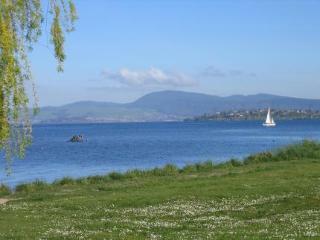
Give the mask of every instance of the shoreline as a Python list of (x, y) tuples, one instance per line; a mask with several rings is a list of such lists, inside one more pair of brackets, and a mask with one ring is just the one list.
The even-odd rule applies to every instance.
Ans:
[[(232, 158), (223, 162), (215, 163), (210, 160), (186, 165), (183, 167), (178, 167), (173, 164), (167, 164), (162, 167), (157, 167), (149, 169), (133, 169), (122, 172), (118, 172), (114, 171), (106, 174), (85, 176), (76, 178), (66, 176), (55, 180), (51, 182), (44, 181), (39, 179), (29, 182), (17, 184), (15, 187), (10, 187), (0, 182), (0, 198), (2, 192), (13, 193), (22, 191), (29, 187), (43, 187), (52, 185), (79, 184), (87, 182), (91, 182), (97, 180), (102, 180), (106, 182), (110, 181), (136, 178), (148, 176), (153, 176), (157, 177), (162, 176), (175, 176), (181, 174), (186, 174), (195, 173), (203, 171), (212, 171), (225, 168), (231, 168), (245, 166), (253, 164), (266, 162), (289, 161), (304, 157), (305, 152), (300, 152), (297, 156), (292, 149), (299, 148), (304, 148), (304, 147), (317, 149), (320, 151), (320, 142), (308, 140), (304, 140), (297, 143), (278, 148), (271, 151), (266, 151), (250, 155), (241, 160)], [(318, 154), (315, 150), (313, 154)], [(308, 158), (312, 157), (311, 154)], [(320, 158), (320, 152), (318, 157)]]
[(50, 184), (38, 181), (31, 184), (20, 185), (16, 191), (1, 195), (0, 199), (11, 200), (0, 206), (1, 217), (0, 239), (32, 239), (182, 239), (192, 239), (196, 238), (207, 239), (265, 239), (269, 238), (282, 239), (289, 236), (295, 238), (320, 237), (319, 219), (320, 209), (319, 201), (320, 143), (305, 141), (298, 144), (285, 147), (273, 152), (267, 152), (251, 155), (242, 162), (234, 160), (222, 165), (213, 165), (209, 163), (196, 164), (183, 168), (178, 168), (174, 166), (146, 171), (133, 171), (122, 174), (114, 173), (107, 175), (75, 179), (65, 178)]
[[(109, 122), (68, 122), (62, 123), (58, 122), (40, 123), (33, 123), (33, 126), (41, 126), (60, 125), (90, 125), (117, 124), (144, 124), (171, 123), (187, 123), (192, 122), (190, 123), (207, 122), (261, 122), (261, 123), (266, 119), (225, 119), (205, 120), (195, 120), (181, 119), (183, 120), (162, 121), (131, 121), (125, 122), (127, 121), (119, 122), (121, 121)], [(276, 120), (281, 122), (284, 121), (320, 121), (320, 118), (303, 118), (291, 119), (287, 118), (289, 119), (280, 119)]]

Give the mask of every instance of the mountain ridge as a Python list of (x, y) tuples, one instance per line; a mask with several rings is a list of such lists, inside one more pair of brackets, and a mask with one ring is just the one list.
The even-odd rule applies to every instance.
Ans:
[(34, 118), (32, 122), (39, 123), (57, 123), (90, 122), (120, 122), (155, 121), (170, 121), (183, 120), (184, 118), (198, 116), (207, 113), (213, 113), (222, 111), (245, 110), (250, 110), (266, 108), (270, 107), (276, 109), (282, 110), (291, 109), (299, 109), (320, 110), (320, 99), (309, 99), (293, 97), (289, 97), (262, 93), (250, 95), (233, 95), (224, 97), (200, 93), (168, 90), (164, 91), (149, 93), (130, 103), (96, 102), (98, 101), (83, 101), (75, 102), (59, 106), (54, 106), (42, 107), (39, 115)]

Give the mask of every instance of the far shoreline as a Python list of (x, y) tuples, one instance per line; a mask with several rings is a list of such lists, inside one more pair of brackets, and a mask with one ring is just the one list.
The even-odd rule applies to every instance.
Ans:
[[(209, 122), (261, 122), (261, 123), (265, 120), (261, 119), (231, 119), (218, 119), (216, 120), (182, 120), (162, 121), (127, 121), (129, 122), (124, 121), (104, 122), (60, 122), (40, 123), (35, 123), (31, 124), (34, 126), (38, 126), (63, 125), (88, 125), (119, 124), (143, 124), (164, 123), (188, 123)], [(303, 119), (296, 118), (298, 119), (280, 119), (276, 121), (278, 122), (291, 121), (320, 121), (320, 118), (312, 119), (313, 118)]]

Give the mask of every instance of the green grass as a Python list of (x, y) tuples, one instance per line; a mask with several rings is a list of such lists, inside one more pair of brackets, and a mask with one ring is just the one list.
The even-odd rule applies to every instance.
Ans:
[(77, 179), (65, 178), (50, 184), (39, 181), (18, 186), (15, 193), (9, 193), (7, 188), (0, 186), (0, 194), (13, 200), (0, 207), (0, 239), (246, 239), (320, 239), (320, 144), (306, 141), (300, 144), (291, 146), (272, 152), (257, 154), (240, 161), (234, 159), (222, 164), (214, 165), (211, 161), (187, 166), (181, 169), (171, 165), (146, 171), (132, 170), (122, 174), (118, 173)]

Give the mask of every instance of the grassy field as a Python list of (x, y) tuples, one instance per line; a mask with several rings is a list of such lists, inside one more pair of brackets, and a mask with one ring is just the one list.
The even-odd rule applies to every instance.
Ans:
[(249, 157), (243, 161), (231, 160), (224, 164), (214, 165), (210, 162), (187, 166), (181, 170), (169, 165), (164, 168), (147, 171), (132, 171), (124, 174), (112, 173), (108, 175), (78, 179), (65, 178), (52, 184), (38, 182), (18, 186), (15, 193), (9, 193), (6, 187), (0, 187), (0, 195), (10, 201), (0, 206), (0, 239), (311, 239), (320, 239), (320, 144), (312, 142), (305, 142), (298, 145), (288, 147), (273, 153), (262, 153)]

